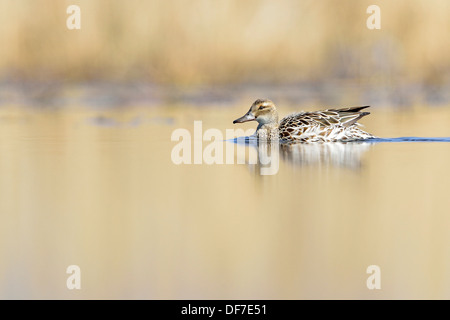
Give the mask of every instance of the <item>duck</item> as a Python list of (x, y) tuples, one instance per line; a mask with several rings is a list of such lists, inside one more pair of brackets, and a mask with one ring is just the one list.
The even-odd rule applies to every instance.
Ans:
[(259, 140), (278, 140), (281, 142), (290, 144), (294, 143), (327, 142), (346, 142), (373, 139), (377, 137), (362, 130), (359, 123), (356, 122), (371, 112), (362, 111), (370, 106), (362, 106), (334, 109), (328, 109), (320, 111), (304, 112), (304, 111), (291, 114), (285, 117), (279, 122), (278, 112), (274, 103), (268, 99), (257, 99), (251, 106), (247, 113), (243, 116), (233, 121), (233, 124), (251, 121), (257, 121), (258, 125), (255, 134)]

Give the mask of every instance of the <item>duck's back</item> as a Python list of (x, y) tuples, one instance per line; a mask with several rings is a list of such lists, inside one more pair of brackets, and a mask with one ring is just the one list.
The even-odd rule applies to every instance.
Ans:
[(320, 142), (343, 141), (351, 141), (368, 139), (376, 137), (359, 128), (357, 121), (370, 113), (360, 111), (370, 106), (363, 106), (359, 107), (354, 107), (339, 109), (330, 109), (314, 112), (302, 112), (289, 115), (282, 119), (279, 125), (279, 129), (280, 139), (289, 142)]

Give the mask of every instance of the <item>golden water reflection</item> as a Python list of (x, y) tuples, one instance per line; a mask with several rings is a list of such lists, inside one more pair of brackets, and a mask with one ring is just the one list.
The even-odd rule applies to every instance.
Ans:
[[(176, 143), (169, 140), (173, 130), (182, 127), (192, 129), (193, 120), (204, 119), (204, 127), (232, 128), (231, 120), (238, 110), (221, 111), (220, 118), (205, 111), (191, 110), (180, 116), (178, 110), (136, 109), (103, 113), (78, 109), (53, 112), (5, 108), (0, 114), (0, 298), (64, 298), (210, 299), (397, 298), (450, 298), (450, 200), (448, 196), (450, 145), (443, 143), (396, 143), (299, 146), (290, 151), (280, 148), (279, 171), (273, 175), (263, 175), (251, 164), (197, 165), (173, 164), (170, 151)], [(368, 130), (382, 136), (409, 135), (413, 125), (418, 135), (443, 136), (448, 130), (449, 109), (440, 109), (423, 116), (419, 113), (395, 114), (378, 111), (366, 122)], [(366, 268), (373, 263), (381, 267), (381, 290), (368, 290)], [(82, 273), (80, 290), (68, 290), (66, 268), (73, 264), (79, 265)], [(92, 121), (100, 116), (115, 120), (104, 125)]]

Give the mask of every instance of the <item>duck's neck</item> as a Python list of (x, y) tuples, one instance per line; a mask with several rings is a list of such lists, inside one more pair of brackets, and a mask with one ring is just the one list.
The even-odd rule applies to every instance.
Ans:
[(273, 122), (271, 123), (260, 123), (257, 128), (257, 134), (259, 139), (276, 140), (279, 138), (278, 126), (278, 122)]

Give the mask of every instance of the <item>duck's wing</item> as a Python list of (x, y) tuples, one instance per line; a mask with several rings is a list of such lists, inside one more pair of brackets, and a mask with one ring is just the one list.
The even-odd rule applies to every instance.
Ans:
[(360, 119), (365, 116), (370, 114), (370, 112), (362, 112), (360, 111), (367, 108), (371, 106), (359, 106), (357, 107), (353, 107), (338, 109), (328, 109), (324, 111), (317, 113), (326, 115), (331, 118), (337, 121), (340, 125), (345, 126), (350, 126), (356, 123)]
[(311, 112), (303, 112), (290, 115), (282, 119), (280, 125), (282, 124), (287, 127), (312, 126), (340, 126), (349, 126), (357, 122), (358, 120), (367, 115), (371, 113), (367, 112), (362, 112), (360, 111), (370, 106), (361, 106), (359, 107), (354, 107), (338, 109), (329, 109), (321, 111)]
[(360, 106), (358, 107), (354, 107), (338, 109), (329, 109), (321, 111), (311, 112), (302, 112), (289, 115), (282, 119), (279, 125), (280, 136), (282, 139), (293, 140), (301, 140), (310, 135), (318, 137), (329, 135), (342, 129), (342, 127), (348, 127), (356, 123), (359, 119), (371, 113), (360, 111), (370, 106)]

